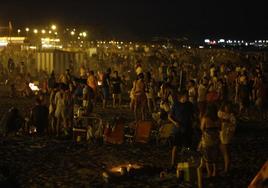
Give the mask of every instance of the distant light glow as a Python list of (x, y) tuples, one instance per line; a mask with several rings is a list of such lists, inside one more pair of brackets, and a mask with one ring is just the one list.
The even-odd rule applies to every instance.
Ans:
[(57, 28), (57, 26), (53, 24), (51, 27), (52, 30), (56, 30)]
[(29, 48), (33, 50), (36, 50), (38, 48), (35, 46), (30, 46)]
[(39, 32), (37, 31), (39, 30), (35, 29), (32, 31), (36, 34)]
[(85, 32), (83, 32), (82, 35), (83, 37), (87, 37), (87, 33)]
[(203, 40), (206, 42), (204, 43), (210, 43), (210, 40), (208, 39)]
[(46, 32), (47, 31), (43, 29), (41, 32), (43, 33), (41, 34), (45, 34)]
[(219, 42), (220, 43), (224, 43), (226, 41), (224, 39), (220, 39)]
[(0, 41), (0, 47), (4, 47), (8, 45), (8, 42), (6, 41)]

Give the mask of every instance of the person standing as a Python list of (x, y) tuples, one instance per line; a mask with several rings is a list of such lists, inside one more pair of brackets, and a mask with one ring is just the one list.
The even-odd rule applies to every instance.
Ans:
[(111, 68), (108, 68), (106, 72), (103, 76), (102, 81), (102, 86), (101, 84), (102, 88), (103, 102), (103, 108), (106, 108), (107, 107), (107, 103), (109, 99), (110, 94), (109, 89), (110, 91), (110, 80)]
[(66, 104), (64, 94), (64, 92), (62, 88), (56, 93), (55, 98), (55, 102), (54, 102), (56, 106), (55, 112), (55, 116), (57, 120), (56, 129), (56, 136), (58, 136), (60, 135), (60, 131), (62, 127), (62, 123), (63, 121), (63, 126), (67, 125), (66, 124), (65, 111), (66, 113), (65, 107), (66, 109)]
[(201, 120), (201, 125), (200, 127), (202, 132), (201, 141), (201, 145), (202, 158), (205, 163), (208, 177), (212, 177), (216, 176), (217, 171), (217, 167), (216, 164), (218, 160), (219, 148), (219, 142), (220, 144), (219, 135), (219, 122), (217, 114), (217, 109), (216, 105), (212, 104), (211, 104), (209, 105), (208, 105), (205, 113)]
[(221, 146), (220, 144), (221, 151), (223, 155), (224, 161), (224, 172), (227, 173), (229, 172), (231, 162), (230, 145), (232, 139), (235, 131), (236, 125), (236, 119), (234, 115), (231, 110), (232, 109), (231, 104), (227, 103), (224, 103), (218, 112), (218, 116), (221, 122), (221, 127), (220, 136)]
[(41, 100), (39, 99), (41, 98), (37, 98), (36, 100), (36, 104), (34, 108), (32, 110), (31, 115), (31, 119), (33, 124), (37, 129), (37, 134), (40, 135), (44, 135), (44, 134), (48, 127), (48, 122), (49, 110), (47, 106), (43, 105)]
[(177, 94), (177, 99), (175, 99), (170, 112), (168, 119), (174, 124), (173, 133), (172, 133), (174, 137), (172, 151), (171, 165), (173, 166), (175, 165), (176, 155), (179, 146), (182, 150), (183, 147), (191, 147), (192, 145), (192, 138), (191, 140), (192, 134), (192, 129), (193, 109), (193, 105), (189, 102), (187, 97), (187, 93), (182, 93), (178, 95)]
[(118, 72), (116, 71), (114, 71), (114, 76), (111, 80), (112, 88), (113, 106), (115, 109), (116, 103), (117, 98), (118, 100), (118, 105), (120, 108), (121, 104), (121, 99), (122, 101), (121, 92), (121, 88), (122, 82), (121, 77), (118, 76)]
[[(144, 77), (143, 73), (142, 73), (138, 75), (138, 77), (133, 86), (133, 96), (134, 100), (133, 101), (134, 105), (134, 109), (135, 117), (136, 121), (143, 120), (145, 120), (145, 114), (146, 102), (145, 85), (144, 81)], [(141, 113), (141, 118), (138, 117), (138, 111), (142, 112)]]
[(207, 83), (208, 83), (206, 79), (204, 77), (201, 81), (201, 82), (198, 87), (197, 96), (198, 109), (199, 113), (199, 118), (201, 118), (205, 112), (206, 107), (206, 103), (207, 87)]
[(94, 71), (89, 71), (89, 74), (87, 80), (87, 84), (92, 90), (94, 94), (93, 104), (95, 107), (97, 100), (97, 79), (94, 74)]
[(149, 112), (151, 113), (156, 110), (155, 92), (154, 86), (155, 87), (154, 79), (152, 77), (150, 72), (147, 72), (146, 75), (146, 82), (145, 80), (146, 86), (146, 90), (147, 104)]

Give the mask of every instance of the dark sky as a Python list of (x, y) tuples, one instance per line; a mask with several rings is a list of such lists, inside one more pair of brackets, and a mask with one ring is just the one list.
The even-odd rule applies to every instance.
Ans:
[(0, 25), (9, 21), (7, 20), (12, 20), (14, 28), (29, 25), (47, 25), (53, 23), (57, 23), (63, 25), (82, 25), (94, 28), (110, 36), (126, 38), (128, 37), (145, 38), (150, 38), (156, 36), (183, 37), (184, 36), (196, 39), (201, 39), (209, 37), (240, 39), (268, 39), (268, 12), (264, 3), (257, 0), (252, 0), (248, 2), (240, 0), (214, 0), (212, 3), (205, 0), (166, 0), (159, 1), (154, 0), (135, 0), (137, 1), (127, 0), (122, 1), (116, 0), (86, 0), (53, 1), (47, 0), (1, 0), (0, 5)]

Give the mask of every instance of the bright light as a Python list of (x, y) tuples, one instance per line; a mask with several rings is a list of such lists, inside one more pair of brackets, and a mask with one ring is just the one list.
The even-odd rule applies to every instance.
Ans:
[(43, 29), (41, 32), (43, 33), (41, 34), (45, 34), (46, 32), (47, 31)]
[(37, 87), (39, 86), (37, 86), (33, 83), (29, 83), (29, 86), (32, 91), (38, 91), (41, 90)]
[(206, 42), (204, 43), (210, 43), (210, 40), (208, 39), (203, 40)]
[(32, 31), (36, 34), (39, 32), (37, 31), (39, 30), (35, 29)]
[(53, 31), (49, 30), (49, 34), (53, 33), (51, 32)]
[(19, 33), (22, 31), (19, 29), (16, 31)]
[(200, 49), (203, 49), (205, 47), (203, 46), (199, 46)]
[(38, 48), (35, 46), (30, 46), (29, 48), (33, 50), (36, 50)]
[(57, 28), (57, 26), (53, 24), (51, 27), (52, 30), (56, 30)]
[(56, 32), (53, 34), (58, 35), (58, 33)]
[(219, 42), (220, 43), (224, 43), (226, 41), (224, 39), (220, 39)]
[(0, 41), (0, 47), (3, 47), (8, 45), (8, 42), (6, 41)]
[(58, 38), (52, 39), (54, 38), (41, 38), (41, 41), (44, 42), (60, 42), (60, 39)]
[(85, 32), (83, 32), (82, 35), (83, 37), (87, 37), (87, 33)]
[(75, 33), (74, 31), (71, 31), (71, 34), (72, 36), (76, 34)]
[(29, 28), (25, 28), (25, 31), (28, 32), (29, 32), (30, 29)]

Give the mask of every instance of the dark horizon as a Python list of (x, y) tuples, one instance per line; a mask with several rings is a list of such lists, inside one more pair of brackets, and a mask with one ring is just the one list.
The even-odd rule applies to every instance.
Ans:
[(169, 37), (180, 38), (185, 37), (198, 40), (206, 38), (219, 38), (242, 39), (268, 39), (268, 23), (266, 20), (268, 14), (263, 3), (255, 1), (251, 3), (245, 2), (238, 2), (218, 1), (213, 3), (207, 2), (196, 2), (192, 0), (176, 3), (172, 1), (158, 2), (148, 1), (144, 2), (137, 0), (138, 1), (121, 2), (117, 0), (106, 2), (107, 3), (92, 0), (87, 1), (83, 0), (73, 2), (55, 1), (43, 1), (39, 3), (35, 1), (30, 0), (22, 2), (18, 0), (11, 0), (7, 2), (1, 2), (0, 11), (0, 26), (7, 25), (9, 20), (13, 22), (13, 27), (17, 28), (36, 25), (47, 25), (55, 23), (61, 26), (80, 26), (93, 28), (94, 32), (99, 33), (103, 37), (110, 37), (126, 39), (150, 39), (154, 37)]

